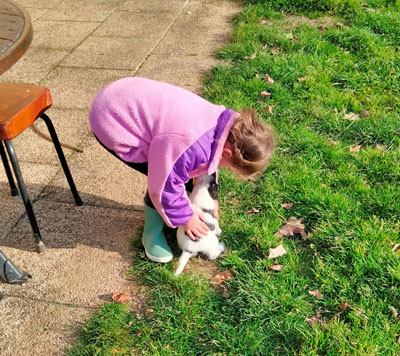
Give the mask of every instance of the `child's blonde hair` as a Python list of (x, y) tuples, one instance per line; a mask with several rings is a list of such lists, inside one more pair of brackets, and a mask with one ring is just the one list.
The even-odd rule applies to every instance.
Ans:
[(232, 145), (232, 154), (231, 161), (234, 171), (238, 174), (241, 179), (251, 179), (262, 173), (262, 172), (268, 165), (273, 154), (276, 143), (276, 137), (275, 130), (270, 126), (262, 122), (257, 119), (255, 110), (245, 109), (241, 109), (240, 116), (236, 120), (230, 131), (227, 141)]

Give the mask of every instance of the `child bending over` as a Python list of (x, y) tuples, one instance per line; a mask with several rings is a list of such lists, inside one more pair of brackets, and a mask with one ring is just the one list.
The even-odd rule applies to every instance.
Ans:
[(153, 261), (166, 263), (172, 260), (173, 256), (163, 233), (164, 222), (172, 228), (183, 225), (188, 236), (192, 238), (204, 236), (208, 230), (202, 214), (193, 211), (187, 196), (185, 185), (190, 179), (205, 173), (210, 175), (216, 172), (218, 167), (228, 168), (242, 179), (249, 179), (259, 174), (266, 168), (273, 153), (276, 141), (273, 129), (256, 119), (254, 110), (243, 110), (239, 113), (220, 105), (213, 104), (189, 91), (169, 84), (142, 78), (124, 78), (108, 85), (96, 95), (90, 113), (90, 123), (94, 134), (101, 145), (117, 158), (136, 170), (148, 176), (148, 190), (144, 199), (145, 222), (142, 240), (147, 257)]

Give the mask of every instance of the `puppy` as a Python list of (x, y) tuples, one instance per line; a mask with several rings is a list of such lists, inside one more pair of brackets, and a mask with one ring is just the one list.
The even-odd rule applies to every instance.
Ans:
[(179, 226), (177, 232), (177, 241), (182, 251), (177, 268), (174, 275), (179, 275), (183, 270), (190, 257), (195, 256), (199, 253), (206, 255), (211, 260), (215, 259), (224, 251), (225, 247), (223, 243), (219, 242), (218, 236), (222, 233), (218, 223), (218, 220), (214, 218), (215, 203), (214, 201), (218, 196), (218, 189), (219, 187), (215, 180), (216, 180), (215, 175), (208, 175), (204, 174), (196, 178), (192, 193), (190, 194), (189, 199), (191, 201), (193, 209), (204, 213), (205, 217), (205, 223), (210, 229), (205, 237), (199, 239), (197, 237), (195, 242), (186, 234), (183, 226)]

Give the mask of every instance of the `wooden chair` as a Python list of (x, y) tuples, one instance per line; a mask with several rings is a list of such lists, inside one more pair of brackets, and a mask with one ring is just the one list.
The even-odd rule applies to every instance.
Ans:
[[(26, 188), (15, 152), (11, 140), (17, 136), (34, 123), (35, 120), (40, 117), (45, 121), (66, 177), (73, 196), (75, 200), (75, 204), (79, 206), (83, 203), (77, 191), (56, 133), (53, 125), (49, 117), (44, 113), (52, 104), (51, 94), (49, 89), (41, 86), (21, 84), (0, 83), (0, 153), (9, 183), (12, 195), (15, 196), (19, 193), (21, 196), (40, 252), (44, 252), (46, 247), (42, 239), (32, 206), (31, 202), (28, 196)], [(5, 146), (18, 184), (19, 192), (16, 186), (14, 180), (3, 144), (3, 142)]]

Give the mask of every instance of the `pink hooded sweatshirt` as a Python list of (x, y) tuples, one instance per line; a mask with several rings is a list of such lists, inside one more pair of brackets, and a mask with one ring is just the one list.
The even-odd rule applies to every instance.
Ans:
[(184, 185), (190, 178), (196, 177), (204, 173), (211, 174), (217, 171), (223, 148), (230, 130), (238, 114), (231, 110), (219, 105), (215, 105), (189, 91), (169, 84), (142, 78), (131, 77), (119, 80), (108, 85), (97, 94), (92, 105), (89, 118), (92, 129), (97, 138), (107, 147), (112, 150), (124, 161), (137, 163), (148, 162), (148, 191), (153, 204), (169, 227), (174, 227), (185, 224), (193, 215)]

